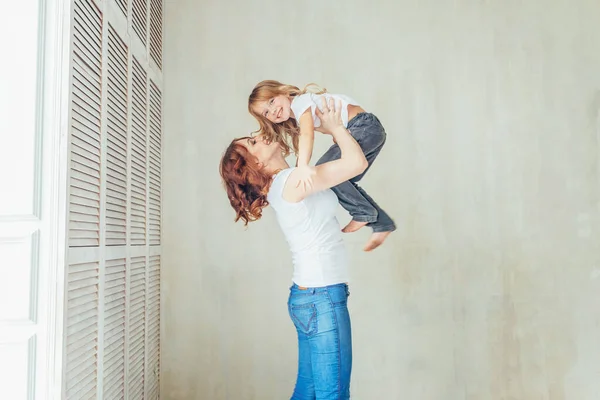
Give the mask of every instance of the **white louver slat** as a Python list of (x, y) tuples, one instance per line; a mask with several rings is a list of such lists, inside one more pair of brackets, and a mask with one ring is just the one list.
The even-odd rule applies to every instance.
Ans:
[(100, 204), (100, 160), (101, 146), (100, 142), (101, 120), (101, 75), (102, 25), (100, 12), (91, 1), (77, 0), (74, 3), (73, 49), (72, 58), (73, 71), (72, 82), (71, 157), (70, 178), (69, 246), (99, 246)]
[(128, 4), (127, 0), (115, 0), (116, 3), (125, 16), (127, 16), (128, 10)]
[(161, 161), (162, 103), (162, 94), (155, 84), (151, 80), (150, 85), (150, 121), (149, 136), (148, 169), (150, 174), (149, 185), (149, 240), (151, 245), (156, 245), (160, 244), (161, 225)]
[(126, 318), (126, 258), (106, 261), (104, 297), (104, 357), (103, 361), (104, 367), (104, 399), (118, 400), (124, 398), (125, 394), (125, 340)]
[(127, 47), (114, 30), (109, 27), (108, 60), (107, 125), (107, 172), (106, 181), (107, 185), (106, 194), (107, 198), (106, 221), (106, 245), (126, 245), (126, 229), (127, 189), (127, 130), (128, 96), (128, 73), (127, 68), (128, 52)]
[(142, 42), (145, 46), (147, 42), (147, 0), (132, 0), (132, 23), (134, 31)]
[(132, 93), (133, 95), (131, 132), (132, 142), (131, 155), (132, 159), (131, 178), (131, 195), (130, 199), (131, 209), (130, 219), (131, 231), (131, 245), (146, 245), (146, 181), (147, 169), (146, 165), (147, 161), (147, 90), (146, 73), (138, 61), (133, 57), (132, 80)]
[(150, 257), (148, 265), (148, 313), (147, 311), (148, 319), (147, 345), (148, 349), (147, 388), (146, 392), (149, 399), (158, 399), (160, 383), (159, 377), (160, 363), (160, 268), (161, 261), (159, 255)]
[(131, 399), (142, 399), (144, 394), (145, 333), (146, 311), (146, 262), (145, 257), (136, 257), (131, 259), (130, 272), (129, 325), (128, 345), (129, 350), (128, 354), (129, 372), (129, 395)]
[(98, 336), (98, 287), (99, 263), (94, 262), (90, 263), (69, 265), (68, 272), (67, 312), (68, 312), (66, 335), (67, 367), (65, 372), (66, 378), (66, 398), (76, 400), (96, 398), (97, 382)]
[(149, 28), (150, 44), (150, 56), (159, 69), (162, 69), (162, 0), (150, 0), (150, 24)]
[(113, 1), (73, 0), (71, 101), (69, 190), (68, 285), (68, 305), (65, 314), (66, 339), (64, 353), (64, 399), (123, 399), (160, 399), (160, 316), (162, 125), (162, 0), (117, 0)]

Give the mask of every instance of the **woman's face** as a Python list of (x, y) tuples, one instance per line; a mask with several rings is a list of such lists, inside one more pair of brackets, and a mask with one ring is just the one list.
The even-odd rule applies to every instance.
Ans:
[(259, 135), (252, 138), (243, 138), (237, 142), (246, 147), (250, 154), (256, 157), (260, 164), (267, 165), (271, 159), (275, 156), (281, 153), (281, 149), (278, 143), (274, 141), (270, 143), (268, 143), (263, 139), (263, 135)]

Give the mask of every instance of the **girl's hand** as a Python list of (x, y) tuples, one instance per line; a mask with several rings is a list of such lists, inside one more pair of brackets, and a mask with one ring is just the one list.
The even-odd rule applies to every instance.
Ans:
[(321, 120), (321, 124), (319, 128), (314, 129), (326, 134), (332, 134), (332, 131), (340, 127), (343, 127), (341, 116), (341, 101), (336, 105), (334, 102), (333, 98), (329, 98), (329, 105), (327, 105), (325, 101), (325, 96), (321, 97), (322, 105), (322, 111), (316, 106), (315, 112), (316, 116)]

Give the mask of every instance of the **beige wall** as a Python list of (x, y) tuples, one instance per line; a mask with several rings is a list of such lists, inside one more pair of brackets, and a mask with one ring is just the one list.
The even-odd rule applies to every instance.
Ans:
[[(600, 4), (596, 0), (516, 1), (303, 1), (299, 2), (166, 0), (164, 236), (163, 399), (286, 399), (291, 394), (296, 372), (296, 336), (285, 309), (291, 273), (290, 256), (270, 209), (262, 221), (245, 230), (236, 224), (218, 176), (218, 160), (231, 137), (245, 135), (257, 126), (246, 111), (246, 99), (253, 85), (263, 79), (277, 79), (298, 85), (316, 81), (333, 92), (347, 93), (380, 117), (388, 132), (387, 144), (363, 185), (394, 217), (400, 228), (382, 248), (371, 254), (361, 252), (368, 230), (347, 236), (352, 261), (351, 310), (354, 340), (353, 396), (362, 400), (556, 399), (593, 400), (600, 394)], [(315, 160), (329, 143), (319, 136)], [(341, 224), (348, 219), (340, 207)]]

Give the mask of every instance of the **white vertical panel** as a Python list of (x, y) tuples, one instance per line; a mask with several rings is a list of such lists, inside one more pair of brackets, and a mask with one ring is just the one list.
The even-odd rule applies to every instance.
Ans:
[(129, 306), (129, 330), (128, 341), (129, 385), (129, 399), (144, 399), (144, 393), (145, 334), (146, 326), (146, 257), (133, 257), (131, 261), (129, 282), (131, 287), (130, 291)]
[(102, 23), (100, 12), (91, 0), (74, 0), (74, 7), (72, 84), (70, 196), (69, 246), (99, 246), (100, 212), (100, 183), (101, 123)]
[(146, 45), (147, 41), (147, 0), (132, 0), (132, 23), (133, 29), (136, 34), (143, 44)]
[(114, 260), (108, 260), (106, 264), (104, 298), (104, 330), (104, 352), (103, 365), (104, 381), (103, 398), (107, 400), (116, 400), (123, 399), (125, 395), (125, 340), (126, 318), (126, 258)]
[(0, 321), (21, 321), (23, 322), (31, 320), (32, 292), (31, 284), (32, 280), (32, 237), (8, 238), (0, 238)]
[(131, 155), (132, 159), (131, 174), (131, 196), (130, 200), (131, 212), (130, 216), (131, 236), (131, 245), (142, 245), (146, 244), (146, 200), (147, 160), (147, 90), (146, 92), (147, 83), (146, 72), (136, 58), (133, 58), (132, 79), (132, 92), (133, 96), (132, 107), (131, 138)]
[(127, 175), (127, 139), (128, 89), (128, 50), (126, 45), (113, 28), (109, 26), (108, 35), (109, 40), (108, 47), (107, 126), (107, 174), (106, 178), (107, 184), (106, 194), (107, 198), (106, 213), (106, 245), (126, 245)]
[(128, 333), (128, 361), (129, 369), (128, 373), (129, 389), (129, 399), (142, 399), (144, 394), (144, 386), (145, 342), (146, 304), (146, 257), (134, 257), (131, 259), (130, 270), (129, 326)]
[(67, 317), (66, 336), (66, 398), (76, 400), (95, 399), (97, 388), (98, 330), (98, 304), (99, 262), (68, 265)]
[(30, 361), (32, 357), (33, 339), (28, 340), (24, 339), (17, 341), (11, 341), (0, 344), (0, 393), (3, 399), (20, 400), (24, 400), (32, 397), (30, 392), (31, 382), (30, 369), (31, 371)]
[(54, 223), (61, 212), (52, 210), (51, 206), (63, 208), (63, 203), (55, 202), (53, 197), (58, 190), (65, 191), (67, 185), (57, 186), (60, 165), (56, 161), (60, 154), (53, 147), (59, 136), (65, 134), (52, 123), (57, 114), (49, 111), (58, 108), (52, 100), (63, 100), (55, 86), (58, 77), (63, 77), (60, 64), (53, 62), (56, 53), (57, 34), (64, 26), (53, 16), (53, 9), (61, 5), (58, 1), (34, 0), (26, 1), (4, 2), (0, 20), (0, 46), (3, 56), (0, 65), (0, 399), (21, 400), (46, 400), (50, 398), (49, 381), (53, 378), (52, 351), (55, 347), (53, 335), (56, 325), (62, 325), (62, 321), (56, 323), (50, 315), (58, 301), (50, 295), (59, 284), (48, 277), (56, 272), (57, 257), (48, 244), (63, 241), (53, 237), (60, 232)]
[(148, 287), (147, 291), (148, 295), (147, 306), (147, 362), (146, 397), (149, 399), (158, 399), (160, 383), (159, 375), (160, 367), (160, 268), (161, 260), (159, 255), (150, 256), (148, 267)]
[(162, 94), (154, 82), (150, 81), (150, 92), (149, 143), (148, 159), (149, 181), (149, 240), (151, 245), (156, 245), (160, 244), (161, 227), (161, 154), (162, 126)]
[(163, 19), (162, 0), (150, 0), (150, 24), (149, 28), (150, 46), (150, 54), (151, 58), (158, 67), (160, 69), (162, 69), (162, 23)]
[[(35, 162), (35, 146), (37, 102), (38, 75), (38, 1), (20, 1), (11, 3), (8, 9), (4, 8), (0, 16), (0, 46), (4, 62), (0, 63), (0, 157), (0, 183), (3, 193), (0, 197), (0, 216), (21, 215), (34, 215)], [(10, 195), (6, 195), (5, 190), (10, 191)], [(16, 41), (15, 32), (19, 33)]]

